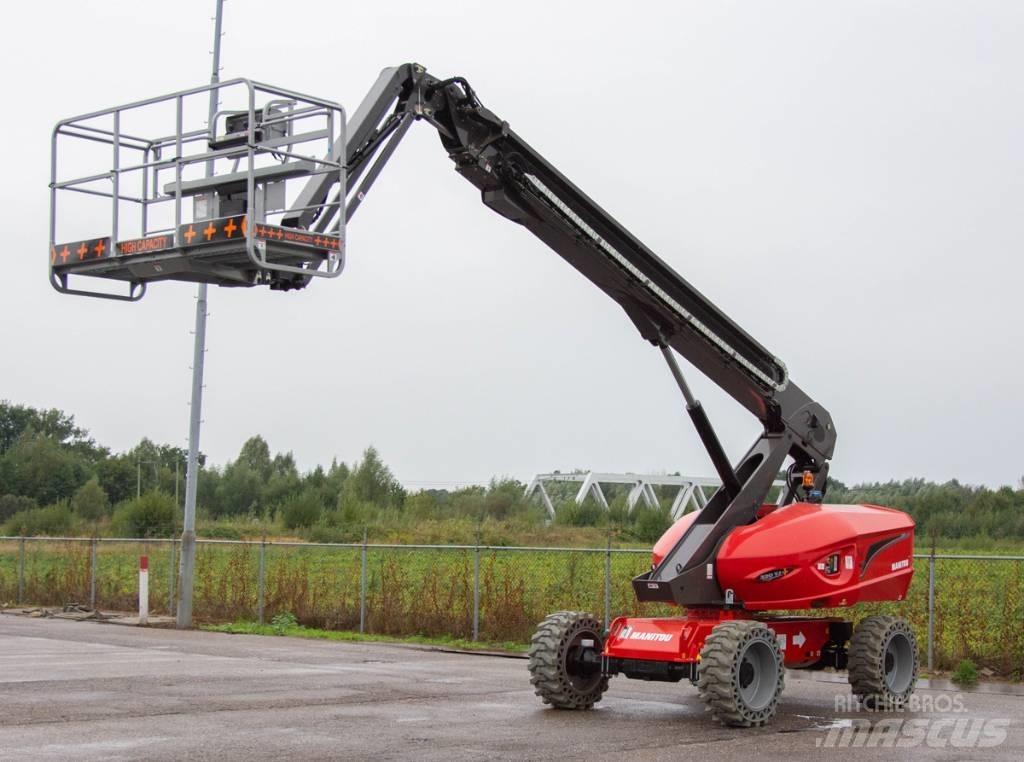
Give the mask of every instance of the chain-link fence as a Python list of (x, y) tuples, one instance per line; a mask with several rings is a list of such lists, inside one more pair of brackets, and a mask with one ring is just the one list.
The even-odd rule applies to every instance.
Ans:
[[(679, 609), (636, 602), (629, 580), (650, 566), (648, 549), (343, 544), (198, 540), (193, 614), (200, 623), (251, 620), (262, 623), (288, 611), (306, 626), (380, 634), (442, 636), (498, 643), (527, 643), (537, 622), (553, 610), (587, 609), (606, 621), (623, 614), (672, 615)], [(950, 669), (967, 658), (1002, 675), (1024, 677), (1024, 556), (924, 554), (915, 556), (915, 575), (906, 601), (859, 605), (851, 612), (855, 619), (874, 613), (897, 613), (912, 622), (922, 646), (922, 658), (931, 669)], [(134, 611), (138, 603), (138, 558), (144, 554), (149, 560), (150, 613), (171, 614), (175, 608), (179, 541), (99, 538), (6, 538), (0, 538), (0, 605), (65, 605), (72, 602), (98, 609)]]

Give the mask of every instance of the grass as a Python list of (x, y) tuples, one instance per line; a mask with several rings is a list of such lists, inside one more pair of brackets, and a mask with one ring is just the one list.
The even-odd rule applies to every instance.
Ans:
[(967, 688), (972, 687), (978, 683), (979, 679), (979, 673), (974, 663), (968, 659), (963, 659), (960, 663), (955, 671), (951, 674), (951, 679), (954, 683), (963, 688)]
[(371, 642), (425, 645), (462, 650), (496, 651), (504, 651), (516, 653), (525, 653), (528, 648), (527, 644), (516, 642), (489, 643), (445, 636), (429, 636), (415, 635), (400, 637), (375, 634), (366, 634), (353, 631), (339, 631), (305, 627), (297, 624), (284, 627), (242, 620), (230, 623), (203, 625), (200, 629), (223, 633), (274, 636), (285, 636), (346, 642)]
[[(488, 644), (526, 644), (538, 621), (556, 609), (586, 610), (603, 617), (606, 552), (482, 549), (478, 555), (471, 549), (378, 548), (370, 545), (366, 554), (366, 638), (423, 638), (434, 645), (472, 642), (474, 566), (479, 567), (479, 639)], [(1024, 655), (1024, 562), (936, 559), (935, 671), (952, 671), (965, 658), (1002, 676), (1020, 679)], [(293, 613), (297, 625), (309, 631), (352, 633), (359, 629), (362, 555), (360, 547), (307, 547), (268, 545), (265, 550), (264, 614), (269, 622), (283, 613)], [(260, 546), (199, 543), (193, 611), (199, 623), (240, 627), (257, 616)], [(96, 603), (102, 608), (131, 611), (137, 604), (137, 562), (141, 553), (150, 556), (150, 612), (169, 613), (173, 566), (169, 544), (144, 543), (98, 544)], [(24, 601), (38, 606), (90, 601), (90, 544), (86, 542), (26, 541)], [(924, 656), (928, 625), (928, 558), (919, 558), (906, 602), (866, 604), (830, 613), (856, 619), (875, 613), (904, 615), (914, 627)], [(672, 615), (679, 609), (637, 603), (629, 580), (650, 564), (648, 552), (618, 553), (611, 554), (611, 615)], [(0, 542), (0, 604), (17, 602), (19, 543)]]

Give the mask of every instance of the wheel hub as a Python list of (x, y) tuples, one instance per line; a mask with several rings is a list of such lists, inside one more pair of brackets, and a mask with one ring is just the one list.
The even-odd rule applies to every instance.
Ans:
[(776, 684), (779, 667), (775, 654), (769, 644), (764, 640), (757, 639), (749, 641), (741, 655), (737, 679), (740, 698), (749, 709), (756, 712), (768, 706), (772, 701), (776, 693)]
[(908, 637), (902, 632), (894, 632), (886, 645), (884, 659), (884, 677), (887, 688), (895, 694), (900, 695), (907, 691), (913, 681), (914, 661), (913, 645)]
[(570, 682), (576, 690), (586, 692), (602, 679), (600, 671), (600, 660), (593, 657), (599, 652), (600, 637), (594, 632), (582, 628), (572, 636), (565, 652), (565, 670)]
[(744, 659), (739, 672), (739, 683), (741, 688), (747, 688), (753, 680), (755, 676), (755, 669), (748, 659)]

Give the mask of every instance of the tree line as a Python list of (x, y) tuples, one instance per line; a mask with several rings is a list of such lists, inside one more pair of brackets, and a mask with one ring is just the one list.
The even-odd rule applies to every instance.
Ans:
[[(547, 516), (538, 504), (523, 499), (524, 484), (514, 479), (494, 479), (487, 485), (454, 490), (406, 491), (372, 446), (353, 464), (335, 461), (301, 472), (291, 453), (272, 453), (268, 443), (258, 434), (245, 441), (235, 459), (218, 468), (201, 456), (197, 498), (200, 535), (230, 537), (285, 533), (325, 542), (359, 540), (367, 529), (392, 539), (409, 530), (408, 539), (440, 541), (464, 540), (464, 534), (452, 534), (452, 526), (475, 531), (500, 525), (509, 530), (484, 539), (499, 543), (519, 529), (544, 527)], [(68, 413), (55, 409), (43, 410), (0, 401), (0, 530), (6, 535), (59, 535), (172, 536), (180, 532), (186, 456), (184, 449), (144, 439), (126, 452), (115, 453), (98, 443)], [(917, 520), (919, 536), (949, 539), (1024, 539), (1024, 488), (992, 489), (951, 481), (940, 485), (920, 479), (848, 486), (830, 478), (828, 502), (880, 504), (905, 510)], [(622, 540), (653, 541), (670, 525), (671, 492), (660, 494), (661, 506), (626, 509), (626, 490), (607, 489), (610, 511), (589, 501), (576, 506), (571, 487), (552, 485), (557, 525), (602, 528)]]

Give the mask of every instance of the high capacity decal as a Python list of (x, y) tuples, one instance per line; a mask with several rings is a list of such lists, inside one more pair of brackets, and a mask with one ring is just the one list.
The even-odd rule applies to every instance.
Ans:
[(174, 244), (173, 236), (166, 234), (136, 239), (131, 239), (117, 242), (117, 252), (119, 255), (126, 256), (149, 253), (153, 253), (168, 249), (173, 248)]

